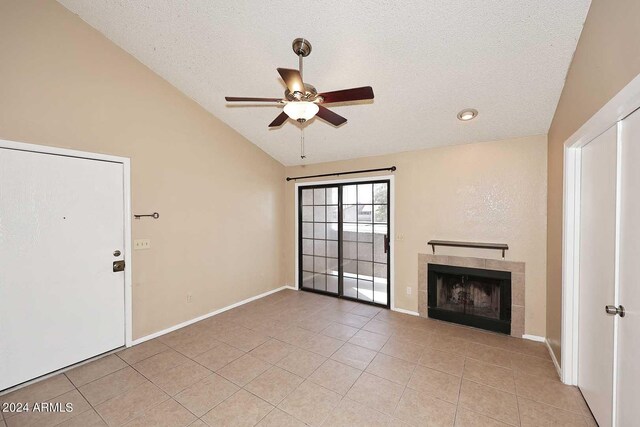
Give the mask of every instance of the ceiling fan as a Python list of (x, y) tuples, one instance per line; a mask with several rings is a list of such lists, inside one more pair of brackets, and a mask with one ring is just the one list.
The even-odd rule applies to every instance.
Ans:
[(370, 86), (320, 93), (311, 85), (303, 82), (303, 58), (311, 53), (312, 47), (308, 40), (301, 38), (296, 38), (292, 44), (293, 51), (299, 57), (299, 70), (282, 68), (276, 68), (287, 88), (284, 94), (284, 98), (229, 97), (225, 97), (226, 102), (270, 102), (284, 104), (283, 112), (277, 116), (275, 120), (269, 124), (269, 127), (280, 127), (289, 117), (303, 124), (316, 115), (335, 126), (345, 123), (347, 119), (326, 108), (323, 104), (337, 103), (373, 99), (374, 97), (373, 90)]

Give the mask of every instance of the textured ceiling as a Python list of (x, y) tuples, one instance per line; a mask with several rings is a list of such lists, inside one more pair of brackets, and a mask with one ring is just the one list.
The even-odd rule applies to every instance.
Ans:
[[(65, 6), (194, 100), (285, 165), (320, 162), (478, 141), (483, 141), (547, 133), (591, 0), (500, 0), (320, 1), (212, 1), (150, 0), (128, 1), (106, 0), (58, 0)], [(280, 106), (228, 106), (223, 96), (280, 97), (285, 89), (275, 67), (297, 68), (297, 58), (289, 47), (296, 36), (310, 39), (314, 50), (304, 63), (304, 79), (322, 92), (371, 84), (375, 93), (374, 102), (331, 107), (350, 121), (338, 129), (316, 118), (305, 125), (306, 161), (299, 158), (300, 128), (290, 119), (281, 128), (270, 130), (267, 126), (280, 112)], [(456, 120), (456, 113), (466, 107), (478, 108), (480, 114), (474, 121), (464, 123)]]

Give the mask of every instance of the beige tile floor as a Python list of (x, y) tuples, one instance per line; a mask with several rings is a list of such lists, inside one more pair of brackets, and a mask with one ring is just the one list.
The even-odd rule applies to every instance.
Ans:
[(110, 355), (0, 397), (0, 402), (73, 402), (73, 413), (3, 413), (0, 427), (31, 425), (91, 426), (114, 425), (141, 426), (409, 426), (549, 426), (596, 426), (577, 388), (562, 385), (543, 344), (411, 316), (320, 295), (285, 290), (128, 349)]

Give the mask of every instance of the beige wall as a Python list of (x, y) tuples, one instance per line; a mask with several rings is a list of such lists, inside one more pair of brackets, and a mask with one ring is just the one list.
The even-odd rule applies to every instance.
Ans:
[[(137, 213), (160, 212), (160, 220), (133, 221), (133, 238), (151, 238), (152, 249), (133, 253), (133, 313), (134, 339), (280, 286), (282, 258), (283, 166), (210, 114), (54, 1), (19, 0), (0, 0), (0, 139), (5, 139), (131, 157), (132, 167), (133, 212)], [(193, 303), (186, 304), (186, 292), (193, 293)]]
[(557, 109), (548, 134), (548, 167), (547, 294), (547, 336), (558, 361), (560, 361), (562, 256), (563, 151), (564, 141), (570, 136), (640, 72), (640, 0), (593, 0), (573, 59)]
[[(501, 242), (508, 243), (507, 259), (526, 262), (526, 334), (545, 336), (546, 266), (546, 136), (526, 138), (464, 145), (306, 166), (285, 168), (287, 175), (292, 176), (381, 167), (398, 166), (395, 176), (395, 303), (398, 308), (417, 311), (417, 253), (429, 251), (425, 243), (431, 239)], [(295, 285), (294, 243), (295, 239), (294, 201), (295, 184), (289, 181), (286, 185), (286, 226), (284, 283)], [(499, 252), (440, 248), (437, 253), (500, 258)], [(412, 296), (406, 294), (406, 286), (412, 287)], [(397, 239), (398, 234), (405, 235), (401, 241)]]

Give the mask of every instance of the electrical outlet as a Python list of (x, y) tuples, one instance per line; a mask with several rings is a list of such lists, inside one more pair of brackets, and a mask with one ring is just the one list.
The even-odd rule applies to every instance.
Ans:
[(150, 239), (136, 239), (138, 240), (134, 240), (134, 250), (139, 250), (150, 249), (151, 247), (151, 243)]
[(412, 293), (412, 288), (408, 286), (407, 285), (406, 291), (407, 295), (411, 295)]
[(192, 296), (194, 296), (190, 293), (187, 293), (186, 297), (186, 301), (187, 303), (191, 303), (192, 301)]

